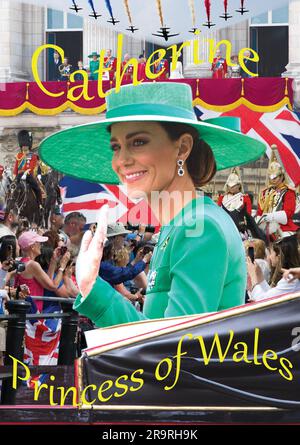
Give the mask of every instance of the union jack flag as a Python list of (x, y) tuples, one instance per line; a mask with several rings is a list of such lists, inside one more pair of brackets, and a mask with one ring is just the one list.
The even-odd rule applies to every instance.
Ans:
[(91, 183), (66, 176), (60, 181), (61, 193), (63, 202), (62, 211), (65, 216), (69, 213), (77, 211), (83, 213), (87, 220), (87, 224), (96, 223), (98, 210), (105, 204), (109, 204), (109, 223), (121, 222), (126, 225), (128, 221), (132, 224), (150, 224), (156, 226), (160, 226), (147, 203), (143, 200), (136, 202), (131, 201), (127, 194), (125, 185), (124, 186)]
[(300, 184), (300, 114), (295, 112), (291, 112), (286, 106), (274, 112), (261, 112), (253, 111), (244, 105), (241, 105), (233, 110), (223, 113), (212, 111), (198, 106), (194, 108), (197, 115), (203, 120), (221, 116), (233, 116), (241, 118), (241, 128), (243, 133), (268, 144), (267, 154), (270, 158), (271, 149), (271, 145), (276, 144), (282, 162), (288, 175), (296, 186)]
[(26, 381), (22, 381), (23, 386), (25, 386), (29, 389), (35, 390), (36, 385), (39, 387), (48, 379), (49, 375), (45, 373), (44, 374), (40, 374), (38, 375), (32, 376), (27, 380)]
[[(35, 320), (26, 320), (24, 353), (24, 363), (31, 365), (57, 365), (59, 345), (61, 330), (61, 319), (37, 319)], [(42, 312), (45, 313), (61, 312), (60, 307), (50, 302), (43, 302)], [(38, 313), (38, 311), (34, 301), (29, 296), (28, 301), (32, 304), (30, 311), (32, 313)]]

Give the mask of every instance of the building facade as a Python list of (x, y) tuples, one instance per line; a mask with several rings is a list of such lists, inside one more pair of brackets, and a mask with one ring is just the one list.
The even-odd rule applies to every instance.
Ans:
[[(31, 57), (37, 47), (46, 43), (53, 43), (64, 48), (65, 55), (69, 57), (72, 65), (82, 60), (84, 65), (88, 65), (88, 55), (92, 52), (110, 48), (115, 55), (117, 42), (117, 32), (112, 29), (99, 26), (96, 22), (70, 13), (27, 4), (21, 4), (12, 0), (0, 0), (0, 95), (2, 82), (32, 81)], [(285, 75), (294, 78), (295, 94), (295, 104), (300, 107), (300, 0), (290, 0), (286, 7), (272, 11), (223, 29), (210, 31), (209, 36), (217, 42), (224, 39), (229, 40), (232, 45), (232, 53), (237, 54), (241, 48), (250, 47), (256, 50), (261, 56), (257, 74), (265, 76)], [(15, 117), (0, 117), (0, 164), (11, 165), (17, 150), (17, 134), (20, 129), (27, 128), (33, 132), (35, 144), (51, 133), (71, 126), (103, 119), (105, 116), (83, 116), (68, 110), (56, 116), (38, 116), (26, 111)], [(193, 65), (193, 40), (190, 47), (184, 49), (182, 58), (185, 77), (211, 77), (211, 66), (208, 60), (208, 45), (200, 34), (199, 38), (199, 57), (207, 62), (200, 65)], [(241, 173), (244, 178), (246, 190), (256, 195), (265, 182), (267, 160), (261, 160), (250, 167), (241, 168)], [(155, 44), (124, 35), (123, 55), (127, 53), (136, 58), (145, 49), (147, 56), (157, 48)], [(39, 63), (39, 74), (41, 79), (48, 80), (51, 60), (51, 52), (45, 52)], [(216, 194), (222, 189), (229, 172), (219, 172), (209, 189)]]
[[(94, 51), (99, 51), (103, 49), (112, 49), (113, 54), (115, 53), (118, 33), (112, 29), (100, 26), (93, 21), (71, 13), (9, 0), (0, 0), (0, 83), (32, 80), (31, 59), (36, 48), (46, 43), (56, 44), (62, 47), (74, 66), (78, 60), (83, 60), (84, 64), (88, 64), (88, 55)], [(133, 57), (138, 57), (146, 46), (145, 40), (124, 35), (123, 48), (123, 54), (128, 53)], [(45, 52), (41, 58), (39, 66), (40, 79), (47, 80), (49, 69), (49, 54)]]

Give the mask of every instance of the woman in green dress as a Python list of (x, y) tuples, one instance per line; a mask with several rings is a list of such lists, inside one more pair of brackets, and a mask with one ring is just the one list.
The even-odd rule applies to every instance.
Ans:
[(93, 52), (87, 57), (91, 59), (89, 63), (90, 79), (91, 80), (98, 80), (99, 63), (99, 59), (100, 55), (96, 52)]
[(209, 198), (198, 194), (196, 189), (210, 182), (216, 171), (255, 160), (263, 154), (265, 147), (262, 143), (240, 133), (237, 128), (240, 120), (233, 118), (220, 118), (198, 123), (193, 111), (191, 88), (183, 83), (162, 83), (123, 86), (119, 92), (113, 91), (107, 98), (107, 119), (98, 123), (79, 126), (54, 134), (43, 141), (40, 147), (40, 157), (53, 168), (79, 178), (97, 182), (126, 184), (129, 197), (146, 197), (161, 226), (160, 235), (151, 260), (143, 314), (139, 312), (114, 289), (98, 276), (106, 234), (108, 207), (104, 206), (100, 209), (97, 229), (94, 237), (89, 230), (84, 235), (77, 263), (77, 282), (81, 293), (75, 301), (74, 308), (91, 319), (100, 327), (148, 319), (180, 316), (217, 311), (243, 304), (246, 286), (246, 266), (243, 246), (238, 232), (230, 217)]

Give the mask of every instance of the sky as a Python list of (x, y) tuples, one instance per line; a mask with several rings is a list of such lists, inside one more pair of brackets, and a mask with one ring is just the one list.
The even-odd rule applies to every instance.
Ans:
[[(180, 33), (180, 35), (169, 40), (170, 43), (176, 43), (191, 39), (192, 34), (188, 33), (192, 26), (192, 10), (190, 4), (194, 4), (195, 20), (196, 27), (200, 27), (202, 34), (206, 34), (207, 29), (201, 25), (206, 22), (206, 13), (204, 4), (204, 0), (161, 0), (163, 21), (164, 25), (171, 28), (171, 33)], [(233, 24), (264, 12), (270, 9), (276, 9), (288, 4), (288, 0), (245, 0), (244, 4), (249, 13), (242, 15), (234, 11), (240, 8), (241, 0), (228, 0), (228, 11), (233, 17), (226, 22), (219, 17), (224, 11), (224, 0), (211, 0), (211, 19), (216, 25), (212, 29), (224, 28)], [(128, 0), (133, 25), (140, 29), (133, 35), (139, 38), (144, 37), (149, 41), (154, 41), (158, 43), (162, 43), (164, 39), (156, 38), (151, 34), (157, 32), (161, 26), (157, 6), (156, 7), (157, 0)], [(110, 0), (114, 16), (121, 22), (114, 26), (106, 22), (110, 17), (107, 9), (105, 0), (93, 0), (93, 2), (96, 12), (103, 15), (97, 19), (97, 23), (123, 33), (127, 33), (126, 29), (129, 25), (129, 20), (125, 10), (124, 0)], [(72, 0), (14, 0), (23, 3), (29, 3), (41, 5), (56, 9), (68, 11), (70, 6), (72, 6)], [(91, 12), (91, 8), (88, 0), (76, 0), (76, 4), (84, 9), (78, 15), (88, 17)], [(89, 17), (89, 20), (95, 21), (94, 18)]]

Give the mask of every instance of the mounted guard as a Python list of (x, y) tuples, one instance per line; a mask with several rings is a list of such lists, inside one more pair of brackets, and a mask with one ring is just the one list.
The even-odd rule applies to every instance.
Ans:
[(274, 240), (287, 236), (293, 235), (300, 228), (293, 221), (292, 219), (296, 209), (296, 194), (294, 189), (289, 185), (283, 166), (279, 163), (275, 153), (276, 149), (276, 146), (272, 146), (272, 154), (269, 162), (268, 173), (268, 186), (261, 191), (258, 202), (257, 218), (257, 222), (262, 230), (266, 233), (267, 238)]
[(39, 207), (42, 208), (42, 195), (41, 190), (36, 179), (40, 179), (41, 172), (39, 166), (39, 158), (37, 154), (33, 153), (32, 148), (33, 139), (32, 137), (32, 133), (25, 130), (21, 130), (18, 134), (18, 139), (20, 150), (16, 156), (14, 168), (13, 173), (15, 176), (17, 183), (19, 184), (21, 179), (22, 180), (26, 181), (34, 192), (38, 203)]
[(240, 172), (238, 168), (233, 168), (229, 175), (224, 188), (225, 194), (219, 196), (218, 203), (231, 217), (235, 223), (240, 233), (243, 240), (253, 237), (261, 239), (265, 239), (264, 235), (255, 222), (255, 221), (251, 214), (252, 212), (252, 203), (249, 195), (244, 192)]

